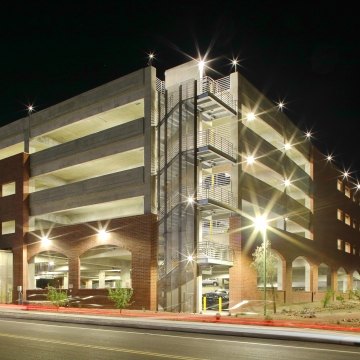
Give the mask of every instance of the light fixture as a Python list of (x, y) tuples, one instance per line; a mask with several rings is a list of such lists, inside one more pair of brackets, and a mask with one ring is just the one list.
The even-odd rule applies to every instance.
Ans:
[(289, 187), (291, 185), (291, 181), (289, 179), (285, 179), (283, 183), (285, 187)]
[(254, 156), (253, 155), (249, 155), (246, 159), (247, 164), (250, 165), (254, 164), (255, 160)]
[(247, 115), (247, 121), (254, 121), (256, 118), (255, 114), (253, 112), (249, 112)]
[(344, 171), (342, 174), (343, 178), (348, 178), (349, 174), (349, 172), (348, 171)]
[(51, 266), (54, 266), (55, 262), (53, 261), (49, 261), (49, 263), (47, 263)]
[(277, 104), (278, 109), (281, 111), (285, 108), (285, 105), (283, 101), (279, 101)]
[(31, 104), (27, 106), (28, 115), (29, 114), (31, 114), (34, 110), (34, 106)]
[(360, 190), (360, 183), (357, 183), (356, 185), (356, 189), (359, 190)]
[(233, 59), (231, 62), (231, 63), (234, 68), (235, 73), (237, 71), (237, 67), (239, 64), (239, 63), (238, 59)]
[(192, 255), (188, 255), (187, 257), (187, 261), (190, 262), (192, 262), (194, 259)]
[(285, 143), (284, 146), (285, 151), (286, 150), (290, 150), (292, 146), (291, 143)]
[(253, 222), (256, 229), (256, 230), (261, 231), (265, 231), (267, 227), (267, 220), (265, 216), (257, 216), (254, 220)]
[(202, 59), (201, 58), (198, 62), (198, 66), (200, 77), (200, 79), (202, 79), (204, 75), (205, 61)]
[(106, 230), (107, 229), (99, 229), (98, 232), (98, 236), (100, 240), (106, 240), (108, 238), (109, 234)]
[(329, 163), (330, 162), (333, 160), (333, 156), (330, 154), (329, 153), (326, 157), (326, 159)]
[(47, 245), (50, 243), (50, 240), (47, 235), (45, 235), (41, 237), (41, 240), (42, 244)]
[(313, 136), (312, 135), (311, 131), (307, 131), (305, 134), (306, 138), (309, 139)]
[(154, 52), (150, 52), (149, 54), (148, 52), (148, 61), (147, 65), (151, 66), (153, 61), (155, 58), (155, 54)]
[(194, 199), (193, 196), (188, 196), (187, 201), (187, 203), (191, 205), (192, 204), (194, 203)]

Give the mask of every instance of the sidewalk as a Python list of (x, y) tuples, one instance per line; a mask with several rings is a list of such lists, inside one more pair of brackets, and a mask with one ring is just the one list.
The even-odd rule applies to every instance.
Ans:
[(0, 304), (0, 318), (10, 318), (59, 322), (95, 325), (108, 326), (117, 326), (130, 328), (175, 331), (179, 332), (184, 331), (188, 332), (249, 337), (307, 341), (360, 346), (360, 328), (356, 328), (315, 324), (310, 324), (294, 321), (284, 321), (276, 320), (262, 321), (258, 319), (232, 317), (223, 313), (219, 318), (215, 312), (204, 314), (168, 313), (145, 311), (123, 310), (121, 314), (118, 310), (75, 308), (60, 308), (26, 305), (6, 305)]

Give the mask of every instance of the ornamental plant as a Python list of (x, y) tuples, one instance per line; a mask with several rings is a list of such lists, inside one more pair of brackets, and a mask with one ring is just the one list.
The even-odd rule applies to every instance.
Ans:
[(123, 309), (129, 306), (133, 303), (131, 300), (133, 293), (133, 289), (129, 288), (122, 288), (121, 286), (121, 282), (116, 282), (116, 284), (115, 288), (109, 288), (108, 291), (108, 297), (114, 304), (116, 308), (120, 310), (120, 314), (121, 313)]
[(63, 291), (60, 289), (55, 288), (51, 286), (48, 286), (47, 289), (48, 290), (47, 294), (47, 298), (52, 304), (58, 308), (61, 306), (65, 306), (68, 302), (68, 296), (66, 291)]

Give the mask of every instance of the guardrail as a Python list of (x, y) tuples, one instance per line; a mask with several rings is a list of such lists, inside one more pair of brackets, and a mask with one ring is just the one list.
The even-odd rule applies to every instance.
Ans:
[(198, 192), (198, 200), (214, 200), (219, 203), (225, 204), (233, 208), (237, 208), (237, 198), (233, 194), (228, 188), (219, 186), (218, 186), (208, 189), (204, 188), (200, 188)]
[(204, 257), (215, 260), (232, 262), (233, 260), (233, 254), (232, 250), (230, 246), (209, 241), (202, 241), (198, 243), (197, 256), (200, 259)]

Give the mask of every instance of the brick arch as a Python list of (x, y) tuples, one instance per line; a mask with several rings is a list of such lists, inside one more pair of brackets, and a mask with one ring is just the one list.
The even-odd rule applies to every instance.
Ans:
[(278, 256), (283, 263), (286, 264), (286, 259), (284, 255), (282, 255), (282, 254), (279, 250), (272, 248), (271, 247), (271, 252), (272, 252), (277, 256)]
[(310, 267), (315, 265), (316, 264), (316, 260), (315, 262), (314, 260), (309, 258), (309, 256), (302, 255), (298, 255), (291, 258), (288, 258), (289, 265), (290, 264), (291, 264), (296, 260), (300, 258), (303, 259), (308, 263)]
[(59, 246), (57, 243), (53, 243), (51, 242), (50, 244), (45, 247), (45, 246), (40, 243), (34, 244), (32, 244), (26, 248), (28, 249), (27, 253), (27, 262), (28, 262), (34, 257), (37, 255), (47, 251), (53, 251), (61, 254), (68, 258), (70, 257), (71, 253), (69, 250), (64, 247)]
[(130, 252), (131, 253), (133, 253), (131, 243), (126, 242), (124, 243), (123, 239), (118, 239), (113, 235), (115, 234), (111, 234), (110, 238), (104, 241), (99, 241), (96, 235), (93, 238), (89, 239), (88, 238), (86, 242), (84, 242), (76, 253), (76, 255), (80, 258), (83, 254), (92, 249), (97, 247), (106, 245), (109, 246), (115, 246), (126, 250)]
[(281, 264), (281, 268), (278, 268), (277, 275), (277, 285), (278, 285), (277, 289), (279, 290), (283, 290), (285, 289), (286, 275), (286, 259), (279, 250), (271, 248), (271, 252), (278, 258), (280, 259)]

